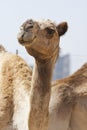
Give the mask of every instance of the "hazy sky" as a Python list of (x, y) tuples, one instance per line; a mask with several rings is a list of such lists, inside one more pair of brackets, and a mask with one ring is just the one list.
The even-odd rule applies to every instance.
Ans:
[(9, 0), (0, 0), (0, 43), (4, 45), (7, 49), (9, 51), (15, 53), (15, 50), (18, 49), (21, 56), (28, 60), (29, 59), (28, 63), (31, 64), (33, 60), (32, 59), (31, 57), (29, 58), (23, 47), (21, 47), (17, 41), (17, 34), (19, 30), (20, 25), (27, 19), (33, 18), (36, 19), (50, 19), (56, 22), (57, 23), (64, 21), (67, 21), (68, 23), (69, 28), (68, 31), (65, 36), (64, 35), (61, 39), (60, 48), (61, 46), (61, 55), (69, 53), (71, 57), (71, 73), (78, 69), (79, 67), (87, 61), (87, 0), (42, 0), (13, 0), (15, 1)]

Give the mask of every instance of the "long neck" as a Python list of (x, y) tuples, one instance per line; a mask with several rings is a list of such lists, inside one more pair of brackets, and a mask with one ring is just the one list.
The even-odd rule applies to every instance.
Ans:
[(49, 111), (49, 104), (51, 89), (51, 82), (53, 67), (53, 65), (50, 60), (48, 63), (43, 64), (39, 62), (37, 62), (36, 60), (35, 65), (32, 78), (31, 94), (30, 97), (30, 107), (29, 122), (29, 130), (47, 130), (48, 128)]

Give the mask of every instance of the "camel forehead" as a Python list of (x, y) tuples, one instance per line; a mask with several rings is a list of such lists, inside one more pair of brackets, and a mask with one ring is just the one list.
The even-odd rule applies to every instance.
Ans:
[(52, 21), (48, 19), (47, 20), (43, 19), (42, 20), (38, 20), (28, 19), (30, 20), (26, 20), (22, 26), (26, 26), (26, 24), (30, 24), (30, 23), (34, 24), (35, 23), (36, 24), (37, 23), (41, 29), (43, 29), (47, 27), (51, 27), (52, 29), (56, 29), (56, 24)]
[(38, 20), (36, 21), (40, 27), (41, 28), (51, 27), (55, 29), (56, 29), (56, 24), (52, 21), (48, 19), (47, 20), (43, 19), (42, 20)]

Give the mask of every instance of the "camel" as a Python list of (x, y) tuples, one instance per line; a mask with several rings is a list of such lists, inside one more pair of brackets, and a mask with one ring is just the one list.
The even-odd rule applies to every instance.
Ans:
[(0, 46), (0, 130), (28, 130), (28, 122), (29, 104), (29, 90), (31, 86), (31, 79), (32, 71), (31, 69), (22, 58), (18, 56), (11, 53), (7, 52), (3, 46)]
[(29, 130), (48, 130), (49, 116), (49, 104), (51, 92), (51, 87), (52, 75), (55, 63), (58, 57), (59, 53), (59, 46), (60, 36), (62, 36), (67, 30), (67, 23), (65, 22), (61, 23), (58, 25), (54, 24), (52, 21), (48, 20), (44, 20), (36, 21), (31, 19), (29, 20), (28, 20), (23, 23), (20, 28), (20, 32), (18, 34), (18, 40), (21, 45), (23, 45), (28, 53), (29, 54), (35, 58), (35, 64), (32, 76), (31, 86), (30, 97), (30, 105), (29, 118), (28, 127), (29, 125)]
[(49, 121), (49, 104), (51, 92), (51, 84), (52, 76), (54, 65), (58, 57), (59, 53), (59, 45), (60, 37), (66, 33), (67, 29), (67, 23), (65, 22), (61, 23), (57, 25), (53, 22), (49, 20), (45, 21), (38, 21), (28, 20), (21, 26), (20, 31), (18, 35), (18, 41), (22, 44), (20, 45), (24, 45), (28, 53), (34, 57), (35, 59), (35, 66), (32, 75), (32, 71), (31, 69), (23, 59), (20, 56), (7, 52), (1, 45), (0, 50), (0, 101), (0, 130), (46, 130), (48, 129)]
[(86, 130), (87, 128), (87, 63), (85, 63), (82, 67), (73, 74), (70, 76), (63, 79), (54, 81), (52, 82), (51, 97), (49, 107), (49, 113), (50, 111), (49, 118), (49, 130)]
[[(34, 33), (34, 24), (36, 23), (36, 27), (37, 26), (37, 22), (33, 22), (26, 21), (22, 26), (21, 30), (21, 34), (20, 32), (19, 35), (18, 39), (21, 44), (25, 46), (25, 48), (29, 54), (34, 56), (36, 61), (36, 67), (33, 73), (32, 79), (35, 84), (32, 84), (36, 86), (35, 87), (31, 85), (31, 92), (30, 96), (31, 100), (30, 104), (31, 108), (30, 107), (29, 124), (29, 128), (33, 129), (31, 130), (36, 130), (40, 128), (42, 130), (47, 130), (45, 129), (52, 130), (86, 130), (87, 128), (87, 121), (86, 117), (87, 113), (87, 102), (86, 104), (87, 96), (87, 64), (83, 65), (79, 70), (72, 75), (64, 79), (55, 81), (52, 83), (52, 87), (50, 88), (51, 85), (49, 85), (49, 91), (46, 87), (46, 81), (47, 83), (49, 77), (47, 72), (46, 73), (43, 68), (43, 71), (41, 71), (41, 76), (36, 80), (34, 76), (37, 76), (37, 70), (39, 71), (40, 66), (49, 66), (45, 63), (50, 63), (49, 59), (52, 60), (53, 66), (54, 66), (53, 58), (54, 58), (57, 56), (53, 57), (49, 51), (49, 49), (45, 47), (43, 53), (42, 57), (38, 58), (38, 56), (42, 51), (43, 44), (39, 47), (38, 43), (42, 41), (42, 37), (43, 38), (45, 42), (46, 40), (43, 35), (48, 36), (48, 34), (49, 32), (51, 35), (51, 33), (48, 28), (47, 22), (46, 21), (43, 28), (42, 23), (44, 22), (38, 22), (39, 24), (39, 29), (41, 26), (41, 31), (39, 32), (38, 30), (32, 37), (32, 33)], [(67, 29), (67, 25), (66, 23), (62, 23), (56, 27), (57, 29), (58, 36), (60, 36), (65, 33)], [(43, 91), (39, 88), (37, 87), (37, 83), (35, 82), (39, 82), (41, 83), (40, 77), (41, 77), (43, 86)], [(47, 96), (45, 100), (42, 93), (47, 93), (51, 96)], [(41, 38), (41, 40), (37, 41), (38, 33)], [(46, 79), (42, 79), (42, 75), (43, 77), (45, 74), (42, 74), (45, 72), (46, 74), (45, 78)], [(46, 30), (44, 30), (48, 32), (47, 34), (45, 31), (44, 34), (42, 32), (45, 27)], [(32, 47), (35, 42), (36, 46), (34, 48)], [(59, 43), (57, 53), (59, 54)], [(52, 44), (56, 43), (54, 39)], [(62, 32), (61, 34), (59, 30), (63, 31)], [(50, 55), (47, 57), (48, 52)], [(39, 63), (41, 64), (38, 63), (37, 65), (37, 58)], [(62, 29), (61, 27), (60, 25), (62, 25)], [(51, 75), (52, 75), (51, 71), (50, 74)], [(49, 27), (52, 26), (51, 24)], [(39, 50), (37, 49), (38, 47), (39, 49)], [(46, 51), (45, 49), (46, 49), (48, 50)], [(54, 67), (50, 66), (52, 67), (51, 69)], [(49, 69), (51, 68), (49, 67), (48, 67)], [(42, 86), (41, 84), (40, 87)], [(37, 54), (38, 51), (38, 55)], [(47, 113), (47, 117), (46, 115)]]

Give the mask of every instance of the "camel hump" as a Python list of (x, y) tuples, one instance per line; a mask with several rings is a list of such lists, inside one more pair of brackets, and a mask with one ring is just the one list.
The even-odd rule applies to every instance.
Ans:
[(6, 52), (6, 51), (3, 45), (0, 44), (0, 52)]

